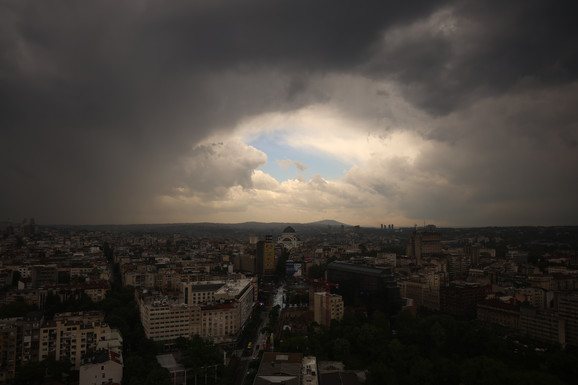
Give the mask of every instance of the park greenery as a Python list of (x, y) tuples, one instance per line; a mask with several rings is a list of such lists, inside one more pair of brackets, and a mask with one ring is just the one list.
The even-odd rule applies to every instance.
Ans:
[(434, 314), (417, 318), (407, 312), (402, 312), (390, 323), (383, 313), (377, 312), (368, 317), (362, 313), (347, 314), (342, 321), (332, 321), (330, 327), (311, 326), (307, 335), (284, 335), (279, 350), (286, 352), (296, 352), (316, 356), (319, 361), (327, 360), (344, 362), (347, 369), (367, 370), (367, 385), (388, 383), (392, 385), (429, 384), (459, 385), (510, 384), (572, 384), (578, 376), (578, 356), (575, 352), (555, 346), (550, 346), (545, 350), (530, 343), (511, 338), (474, 321), (457, 320), (450, 315)]

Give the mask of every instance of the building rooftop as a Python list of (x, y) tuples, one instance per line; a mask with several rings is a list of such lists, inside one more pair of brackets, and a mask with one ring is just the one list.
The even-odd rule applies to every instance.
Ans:
[(365, 275), (378, 276), (387, 276), (392, 274), (391, 268), (387, 268), (375, 267), (367, 265), (360, 264), (356, 264), (337, 262), (332, 262), (328, 265), (328, 269), (332, 269), (339, 270), (347, 272), (360, 273)]
[(83, 357), (83, 364), (85, 365), (94, 364), (98, 364), (103, 363), (108, 361), (112, 361), (117, 363), (122, 364), (121, 360), (121, 356), (117, 353), (113, 351), (106, 350), (94, 351), (96, 352), (86, 353)]
[(222, 299), (232, 299), (238, 297), (245, 289), (251, 285), (252, 279), (240, 279), (238, 280), (234, 280), (228, 281), (217, 290), (215, 292), (215, 300)]
[(180, 371), (184, 371), (185, 369), (183, 365), (177, 363), (176, 359), (174, 355), (169, 353), (170, 354), (157, 355), (156, 358), (158, 363), (164, 368), (165, 368), (171, 372)]
[(254, 385), (262, 385), (283, 383), (287, 385), (301, 385), (302, 359), (303, 355), (300, 353), (286, 353), (266, 352), (263, 356), (259, 369), (255, 378)]

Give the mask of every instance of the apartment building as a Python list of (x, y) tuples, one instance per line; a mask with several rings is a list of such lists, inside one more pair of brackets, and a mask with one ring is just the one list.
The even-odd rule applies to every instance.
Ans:
[(122, 357), (113, 351), (103, 350), (87, 354), (83, 357), (83, 361), (79, 373), (79, 385), (85, 385), (120, 384), (123, 376), (123, 366)]
[[(104, 313), (98, 311), (56, 314), (53, 320), (48, 322), (44, 321), (40, 312), (34, 312), (25, 317), (0, 320), (0, 383), (10, 383), (14, 380), (16, 372), (21, 366), (31, 362), (41, 361), (51, 357), (57, 360), (69, 359), (73, 364), (75, 370), (79, 370), (83, 355), (99, 350), (98, 344), (111, 339), (119, 339), (118, 333), (112, 333), (111, 329), (104, 321)], [(112, 342), (107, 345), (116, 346), (116, 353), (121, 355), (122, 341)]]
[(18, 346), (18, 319), (4, 319), (0, 324), (0, 383), (8, 383), (15, 378), (16, 370), (20, 363), (16, 360), (20, 350)]
[(77, 371), (80, 367), (81, 361), (83, 355), (97, 350), (97, 345), (103, 336), (111, 333), (111, 329), (104, 321), (104, 313), (99, 311), (88, 311), (90, 312), (70, 313), (66, 313), (56, 314), (53, 321), (46, 322), (40, 329), (39, 356), (40, 361), (52, 357), (57, 360), (69, 359)]
[(179, 337), (190, 338), (194, 335), (220, 342), (230, 339), (240, 331), (250, 317), (255, 300), (253, 279), (244, 279), (233, 280), (182, 282), (180, 294), (172, 298), (165, 295), (149, 295), (141, 290), (137, 295), (140, 308), (141, 320), (147, 337), (157, 341), (171, 340)]
[(446, 286), (442, 286), (440, 289), (440, 310), (459, 317), (476, 318), (477, 304), (486, 298), (488, 292), (488, 288), (476, 283), (472, 283), (461, 281), (455, 281)]
[(141, 322), (147, 337), (155, 341), (162, 341), (175, 339), (179, 337), (190, 338), (195, 334), (201, 334), (201, 308), (197, 305), (189, 305), (176, 301), (172, 301), (166, 296), (157, 296), (145, 297), (141, 295), (139, 298), (139, 302)]
[(48, 285), (55, 285), (58, 281), (58, 264), (51, 264), (49, 265), (33, 265), (30, 267), (31, 275), (31, 283), (32, 287), (36, 288)]
[(160, 290), (168, 290), (170, 291), (175, 290), (179, 290), (181, 282), (181, 277), (179, 273), (173, 269), (161, 269), (154, 275), (155, 282), (154, 287)]
[(427, 285), (423, 283), (415, 281), (399, 281), (398, 285), (400, 288), (400, 294), (402, 298), (408, 298), (413, 299), (416, 307), (421, 308), (424, 302), (423, 297), (423, 292)]
[(418, 232), (416, 227), (407, 246), (406, 253), (410, 258), (415, 259), (418, 266), (422, 265), (422, 257), (439, 254), (442, 252), (441, 235), (436, 229), (435, 225), (428, 225), (422, 232)]
[(325, 292), (318, 292), (314, 294), (314, 321), (321, 325), (327, 325), (328, 321), (327, 319), (329, 316), (329, 322), (334, 319), (339, 320), (343, 319), (344, 311), (344, 305), (342, 296), (335, 294), (328, 294)]
[(539, 341), (547, 343), (559, 343), (564, 347), (566, 343), (566, 330), (564, 320), (560, 318), (558, 313), (550, 310), (544, 310), (522, 307), (520, 309), (520, 331), (521, 333)]
[(123, 286), (132, 286), (136, 288), (154, 288), (155, 284), (156, 270), (155, 272), (154, 266), (131, 266), (127, 271), (122, 274)]
[(218, 281), (204, 281), (182, 282), (181, 285), (181, 296), (180, 301), (185, 304), (190, 305), (194, 305), (210, 303), (215, 303), (215, 294), (225, 283), (225, 281), (220, 280)]
[(511, 329), (518, 330), (520, 321), (520, 306), (514, 303), (509, 303), (503, 302), (497, 299), (488, 299), (480, 302), (477, 306), (477, 319), (489, 323), (502, 326)]
[(578, 346), (578, 294), (574, 292), (575, 293), (562, 293), (558, 301), (558, 307), (560, 318), (565, 322), (566, 344), (574, 346)]
[(201, 306), (202, 322), (202, 328), (200, 334), (201, 337), (213, 340), (217, 342), (223, 342), (232, 336), (233, 336), (240, 330), (239, 326), (240, 322), (239, 317), (239, 306), (237, 302), (231, 301), (231, 302), (219, 304), (205, 305)]

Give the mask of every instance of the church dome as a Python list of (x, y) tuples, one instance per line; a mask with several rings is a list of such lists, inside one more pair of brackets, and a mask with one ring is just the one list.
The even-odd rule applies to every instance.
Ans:
[(284, 230), (283, 233), (296, 233), (296, 232), (291, 226), (287, 226)]

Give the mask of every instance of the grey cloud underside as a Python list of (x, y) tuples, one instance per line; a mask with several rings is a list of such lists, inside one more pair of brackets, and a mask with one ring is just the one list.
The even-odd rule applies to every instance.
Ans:
[[(397, 82), (410, 103), (437, 117), (459, 112), (484, 97), (556, 88), (576, 81), (578, 62), (574, 1), (523, 1), (499, 3), (428, 1), (415, 2), (291, 1), (97, 1), (81, 2), (66, 0), (52, 2), (12, 0), (0, 4), (0, 160), (1, 164), (0, 216), (18, 219), (25, 213), (54, 222), (128, 222), (145, 218), (152, 196), (172, 193), (172, 188), (180, 186), (205, 193), (234, 184), (250, 187), (250, 170), (264, 161), (258, 153), (215, 178), (199, 164), (182, 170), (174, 167), (184, 161), (199, 162), (209, 156), (208, 148), (196, 144), (216, 132), (225, 133), (241, 119), (264, 112), (293, 110), (314, 103), (330, 103), (334, 97), (329, 91), (311, 88), (311, 80), (336, 73)], [(558, 107), (559, 113), (534, 119), (523, 114), (511, 117), (511, 126), (499, 125), (500, 130), (520, 129), (527, 138), (543, 138), (546, 125), (570, 147), (576, 145), (575, 90), (569, 88), (566, 105)], [(454, 33), (433, 33), (411, 27), (447, 9), (457, 24)], [(423, 134), (429, 139), (448, 143), (470, 128), (443, 125)], [(376, 190), (388, 195), (392, 185), (375, 182)], [(398, 39), (388, 40), (389, 34), (400, 30)], [(359, 113), (345, 103), (345, 113)], [(460, 169), (448, 179), (464, 177)]]
[(417, 105), (435, 115), (443, 115), (469, 104), (481, 97), (507, 92), (523, 81), (536, 87), (564, 84), (578, 80), (578, 30), (576, 26), (575, 17), (578, 12), (578, 3), (571, 1), (522, 1), (494, 2), (464, 1), (452, 3), (450, 15), (433, 29), (411, 31), (397, 40), (383, 42), (379, 50), (364, 66), (364, 73), (377, 78), (388, 77), (397, 80), (406, 87), (406, 96)]

